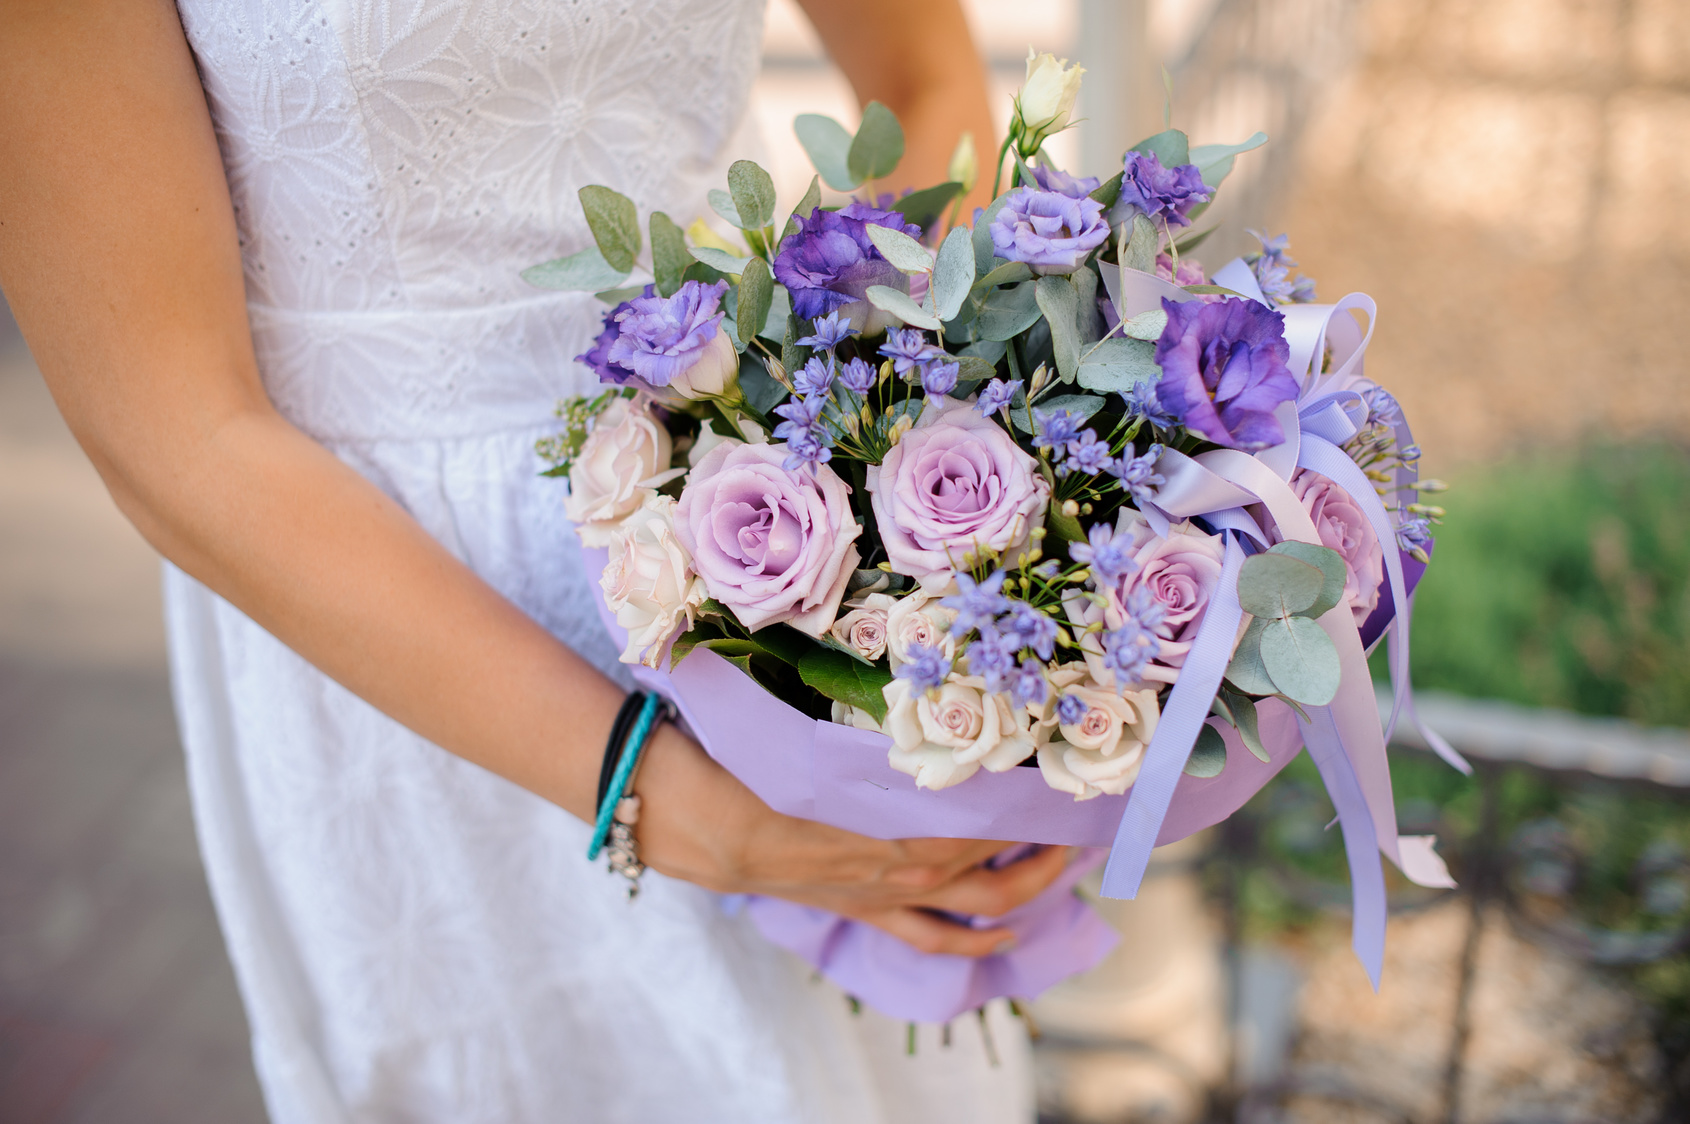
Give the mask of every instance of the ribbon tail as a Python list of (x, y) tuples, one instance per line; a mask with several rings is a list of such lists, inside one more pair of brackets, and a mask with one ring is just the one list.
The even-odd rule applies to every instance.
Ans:
[[(1449, 765), (1466, 775), (1473, 775), (1473, 766), (1439, 734), (1425, 723), (1418, 713), (1411, 689), (1404, 701), (1403, 714), (1432, 750)], [(1394, 621), (1388, 639), (1393, 659), (1399, 643), (1406, 649), (1406, 637), (1399, 636)], [(1387, 731), (1387, 739), (1392, 731)], [(1412, 606), (1412, 594), (1409, 600)]]
[(1372, 816), (1352, 766), (1343, 749), (1329, 708), (1310, 708), (1310, 721), (1298, 720), (1306, 746), (1319, 771), (1337, 813), (1343, 836), (1352, 883), (1352, 947), (1377, 992), (1381, 982), (1387, 911), (1387, 902), (1379, 839)]
[(1197, 635), (1156, 728), (1121, 821), (1102, 880), (1103, 896), (1127, 900), (1136, 896), (1176, 788), (1230, 659), (1243, 613), (1237, 597), (1237, 579), (1245, 554), (1235, 538), (1229, 535), (1219, 580)]

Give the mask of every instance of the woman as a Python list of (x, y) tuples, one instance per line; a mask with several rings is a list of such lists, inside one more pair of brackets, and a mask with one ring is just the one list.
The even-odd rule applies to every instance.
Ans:
[[(1000, 1024), (993, 1070), (970, 1023), (947, 1051), (928, 1033), (914, 1060), (903, 1057), (904, 1029), (870, 1014), (853, 1019), (842, 996), (760, 938), (710, 892), (775, 894), (863, 919), (930, 951), (988, 955), (1006, 935), (950, 925), (928, 909), (996, 914), (1035, 895), (1060, 869), (1060, 850), (997, 873), (977, 865), (1000, 844), (964, 841), (877, 842), (773, 813), (673, 728), (662, 728), (640, 773), (640, 848), (656, 874), (632, 907), (613, 878), (583, 858), (600, 759), (625, 683), (599, 626), (555, 485), (535, 480), (531, 449), (554, 399), (577, 390), (599, 310), (592, 300), (526, 290), (517, 270), (589, 244), (574, 194), (583, 183), (610, 183), (648, 209), (686, 217), (735, 156), (762, 20), (757, 0), (585, 0), (523, 4), (476, 0), (180, 0), (7, 0), (0, 16), (0, 282), (66, 417), (122, 509), (164, 556), (175, 688), (207, 870), (253, 1027), (256, 1065), (275, 1121), (996, 1121), (1030, 1116), (1025, 1045)], [(988, 138), (981, 70), (955, 2), (811, 4), (814, 21), (863, 98), (880, 97), (906, 121), (912, 182), (932, 182), (963, 128)]]

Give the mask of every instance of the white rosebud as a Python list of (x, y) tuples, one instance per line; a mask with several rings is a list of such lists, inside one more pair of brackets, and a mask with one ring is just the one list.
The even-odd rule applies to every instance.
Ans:
[(671, 380), (666, 388), (686, 399), (697, 399), (705, 397), (728, 397), (737, 386), (739, 357), (724, 327), (718, 326), (716, 333), (691, 366)]
[(911, 646), (918, 645), (940, 648), (947, 659), (955, 659), (955, 644), (948, 631), (956, 612), (939, 605), (941, 592), (919, 588), (893, 602), (887, 613), (887, 649), (893, 669), (909, 661)]
[(966, 195), (974, 187), (978, 174), (978, 162), (973, 134), (964, 130), (948, 163), (947, 176), (949, 181), (962, 184), (962, 194)]
[(1066, 128), (1070, 121), (1084, 69), (1048, 53), (1036, 54), (1030, 47), (1027, 62), (1026, 79), (1016, 98), (1017, 114), (1028, 140), (1040, 140)]
[(942, 789), (964, 781), (982, 767), (998, 773), (1014, 767), (1035, 752), (1035, 739), (1027, 709), (1015, 706), (1006, 695), (988, 693), (981, 677), (954, 675), (935, 692), (913, 690), (909, 680), (896, 679), (882, 690), (889, 707), (883, 731), (894, 740), (888, 758), (892, 768), (915, 777), (918, 788)]
[(659, 667), (671, 640), (693, 626), (695, 610), (707, 597), (703, 582), (692, 570), (689, 554), (674, 532), (673, 517), (676, 500), (653, 492), (611, 539), (609, 560), (599, 580), (608, 606), (629, 638), (620, 661)]
[(831, 636), (838, 642), (869, 661), (878, 661), (887, 651), (888, 611), (896, 603), (896, 599), (885, 593), (871, 593), (846, 604), (848, 611), (836, 620), (830, 629)]
[(599, 413), (568, 473), (569, 490), (563, 504), (583, 543), (590, 546), (609, 546), (620, 521), (637, 509), (659, 486), (683, 474), (685, 469), (669, 469), (673, 443), (667, 431), (641, 399), (615, 398)]
[[(1156, 690), (1148, 688), (1120, 692), (1097, 684), (1082, 665), (1070, 664), (1050, 672), (1053, 689), (1035, 727), (1040, 771), (1049, 787), (1073, 794), (1078, 802), (1104, 794), (1121, 795), (1133, 784), (1142, 765), (1145, 749), (1154, 734), (1159, 714)], [(1055, 712), (1062, 694), (1073, 695), (1086, 706), (1076, 723), (1062, 723)]]

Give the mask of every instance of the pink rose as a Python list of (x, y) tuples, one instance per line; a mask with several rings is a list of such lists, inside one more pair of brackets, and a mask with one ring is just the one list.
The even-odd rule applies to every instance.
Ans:
[(813, 472), (788, 472), (781, 466), (788, 453), (784, 445), (721, 443), (707, 452), (690, 474), (676, 510), (676, 533), (688, 550), (710, 596), (731, 609), (742, 624), (752, 631), (782, 621), (819, 638), (832, 624), (847, 583), (860, 558), (852, 542), (861, 532), (848, 503), (849, 488), (833, 471), (822, 465)]
[(1361, 508), (1346, 491), (1321, 474), (1307, 470), (1299, 470), (1290, 481), (1292, 489), (1302, 502), (1315, 526), (1323, 545), (1343, 556), (1346, 568), (1344, 599), (1350, 606), (1358, 627), (1364, 623), (1378, 604), (1379, 591), (1384, 578), (1383, 554), (1380, 542)]
[(1003, 429), (959, 399), (930, 404), (920, 421), (899, 440), (880, 465), (868, 467), (866, 484), (892, 571), (923, 581), (953, 572), (975, 553), (988, 550), (1007, 555), (1025, 547), (1048, 502), (1049, 488), (1032, 457), (1020, 449)]

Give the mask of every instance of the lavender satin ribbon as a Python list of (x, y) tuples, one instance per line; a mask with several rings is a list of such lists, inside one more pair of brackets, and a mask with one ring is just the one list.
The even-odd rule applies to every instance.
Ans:
[(1352, 947), (1364, 967), (1376, 992), (1380, 985), (1387, 914), (1387, 897), (1381, 861), (1381, 840), (1352, 763), (1346, 754), (1330, 707), (1308, 708), (1309, 719), (1297, 721), (1305, 745), (1320, 774), (1337, 813), (1343, 837), (1352, 886)]
[(1102, 894), (1112, 898), (1135, 898), (1164, 820), (1196, 739), (1206, 719), (1232, 653), (1242, 615), (1237, 593), (1237, 576), (1245, 556), (1236, 538), (1229, 534), (1220, 575), (1203, 620), (1152, 737), (1120, 823), (1102, 879)]

